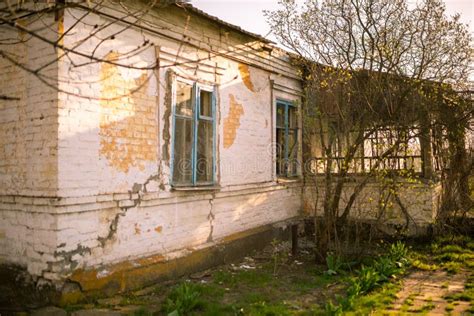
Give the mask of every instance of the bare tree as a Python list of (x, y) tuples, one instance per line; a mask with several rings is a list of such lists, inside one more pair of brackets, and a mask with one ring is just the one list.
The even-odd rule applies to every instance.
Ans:
[[(468, 119), (472, 114), (471, 104), (453, 91), (467, 88), (472, 58), (472, 37), (466, 25), (461, 23), (458, 15), (448, 19), (444, 5), (440, 0), (424, 0), (411, 5), (406, 0), (386, 1), (360, 0), (308, 0), (301, 7), (292, 0), (282, 0), (278, 10), (266, 12), (267, 20), (279, 42), (295, 53), (295, 62), (301, 67), (306, 86), (304, 106), (304, 135), (307, 146), (306, 159), (311, 159), (312, 172), (319, 171), (323, 178), (319, 177), (314, 206), (322, 208), (321, 224), (315, 220), (319, 257), (324, 258), (328, 250), (340, 244), (338, 232), (343, 231), (348, 219), (352, 216), (354, 202), (371, 179), (376, 178), (384, 181), (378, 219), (390, 200), (395, 202), (405, 216), (407, 227), (410, 220), (410, 214), (398, 195), (396, 183), (412, 179), (417, 172), (428, 178), (433, 178), (431, 159), (433, 148), (432, 140), (434, 124), (451, 135), (450, 142), (461, 140)], [(343, 193), (348, 183), (353, 183), (350, 193), (342, 206)], [(458, 162), (467, 159), (460, 149), (463, 145), (457, 145)], [(380, 143), (367, 154), (367, 148), (375, 138)], [(419, 153), (413, 152), (413, 142), (419, 142)], [(443, 114), (450, 111), (449, 119)]]
[[(0, 58), (18, 68), (18, 71), (23, 71), (35, 77), (49, 88), (91, 99), (93, 95), (78, 94), (68, 90), (61, 90), (58, 81), (68, 82), (71, 78), (59, 78), (50, 71), (59, 60), (68, 60), (71, 68), (78, 69), (92, 63), (107, 63), (122, 67), (146, 70), (154, 69), (157, 65), (137, 66), (125, 61), (150, 48), (153, 44), (144, 35), (142, 45), (134, 48), (123, 54), (114, 61), (99, 52), (101, 47), (107, 43), (113, 42), (115, 38), (131, 27), (143, 27), (144, 22), (143, 18), (154, 8), (161, 9), (172, 2), (152, 0), (144, 2), (141, 6), (132, 7), (129, 1), (111, 1), (107, 0), (89, 1), (68, 1), (64, 0), (50, 1), (27, 1), (19, 0), (15, 1), (7, 0), (0, 8)], [(40, 64), (32, 64), (28, 59), (21, 55), (21, 46), (34, 46), (39, 44), (42, 48), (47, 47), (57, 51), (56, 55), (45, 56)], [(78, 28), (87, 24), (87, 17), (94, 14), (98, 14), (109, 17), (92, 26), (92, 31), (86, 32), (72, 45), (64, 45), (64, 39), (71, 35), (77, 36)], [(64, 26), (64, 14), (68, 9), (74, 21), (70, 25)], [(0, 98), (6, 100), (19, 98), (1, 93)], [(115, 7), (120, 14), (115, 16), (106, 13)], [(95, 46), (86, 51), (83, 46), (92, 41)]]

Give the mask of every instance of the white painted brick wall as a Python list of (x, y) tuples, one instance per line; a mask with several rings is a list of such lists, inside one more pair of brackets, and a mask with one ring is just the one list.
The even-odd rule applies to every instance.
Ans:
[[(148, 71), (137, 72), (121, 69), (117, 80), (126, 80), (132, 85), (144, 75), (150, 76), (146, 89), (135, 98), (136, 105), (130, 113), (110, 110), (100, 99), (105, 90), (100, 76), (105, 70), (99, 63), (75, 68), (65, 57), (48, 70), (59, 78), (57, 82), (60, 92), (48, 89), (18, 72), (14, 75), (11, 66), (0, 64), (1, 85), (23, 97), (13, 105), (0, 105), (0, 137), (0, 150), (0, 203), (0, 260), (26, 265), (31, 274), (51, 280), (63, 279), (73, 269), (94, 266), (157, 254), (168, 255), (173, 251), (203, 246), (235, 233), (296, 216), (301, 206), (301, 189), (297, 183), (289, 188), (277, 185), (274, 180), (272, 155), (269, 147), (274, 133), (272, 129), (272, 95), (269, 72), (250, 66), (249, 75), (255, 91), (250, 91), (243, 79), (238, 62), (218, 56), (205, 63), (217, 64), (222, 76), (186, 67), (173, 67), (176, 75), (214, 82), (219, 85), (218, 124), (218, 154), (221, 191), (214, 194), (171, 192), (169, 186), (169, 166), (160, 160), (165, 140), (163, 130), (166, 122), (164, 97), (166, 93), (165, 68), (159, 69), (159, 81)], [(147, 128), (133, 130), (134, 134), (123, 140), (136, 147), (143, 132), (148, 144), (156, 147), (156, 160), (142, 159), (148, 155), (143, 154), (124, 172), (121, 158), (114, 161), (102, 152), (105, 139), (102, 125), (105, 114), (118, 124), (133, 119), (142, 119)], [(97, 52), (97, 56), (105, 56), (112, 50), (123, 52), (140, 44), (143, 35), (134, 30), (127, 30), (111, 41), (107, 41)], [(230, 112), (230, 94), (244, 108), (232, 145), (223, 148), (224, 119)], [(25, 49), (25, 57), (32, 63), (41, 63), (53, 58), (57, 52), (37, 43)], [(104, 20), (89, 14), (83, 24), (64, 38), (64, 45), (71, 45), (91, 30), (92, 26)], [(129, 194), (135, 183), (144, 184), (149, 177), (157, 174), (160, 165), (163, 171), (160, 180), (165, 186), (161, 188), (156, 180), (147, 185), (147, 193), (140, 192), (141, 203), (136, 195)], [(177, 51), (181, 45), (154, 35), (145, 35), (164, 50)], [(129, 62), (152, 65), (157, 55), (151, 47)], [(200, 58), (208, 56), (206, 52), (185, 48), (179, 57)], [(63, 22), (65, 30), (75, 22), (67, 11)], [(92, 50), (98, 42), (91, 41), (79, 46), (86, 52)], [(290, 86), (299, 86), (297, 81), (281, 76), (280, 80)], [(71, 56), (75, 63), (85, 62), (83, 58)], [(16, 82), (21, 89), (12, 88), (7, 82)], [(37, 198), (46, 194), (55, 198)], [(20, 193), (36, 197), (19, 197)], [(41, 113), (45, 118), (36, 121)], [(5, 159), (15, 153), (14, 159)], [(117, 217), (118, 226), (112, 226)], [(148, 113), (142, 117), (140, 111)], [(137, 207), (126, 208), (138, 203)]]
[[(440, 184), (422, 183), (405, 183), (401, 182), (400, 187), (397, 192), (403, 205), (409, 213), (410, 217), (410, 224), (425, 225), (433, 223), (436, 217), (439, 208)], [(379, 204), (380, 200), (381, 185), (374, 183), (369, 183), (359, 194), (351, 210), (350, 217), (368, 220), (372, 220), (376, 219), (381, 208)], [(315, 209), (319, 213), (323, 211), (323, 204), (324, 192), (323, 188), (319, 188), (319, 194), (313, 187), (309, 186), (304, 190), (303, 199), (304, 211), (308, 214), (313, 214)], [(405, 224), (405, 217), (396, 201), (390, 199), (383, 219), (383, 223)], [(340, 203), (340, 212), (342, 213), (354, 188), (354, 184), (346, 184), (343, 190)], [(315, 206), (316, 201), (320, 202)]]

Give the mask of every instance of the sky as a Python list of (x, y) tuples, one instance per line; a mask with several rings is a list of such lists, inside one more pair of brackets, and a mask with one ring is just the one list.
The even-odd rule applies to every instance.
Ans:
[[(216, 16), (225, 21), (239, 26), (246, 30), (266, 37), (271, 40), (276, 40), (270, 35), (266, 36), (270, 30), (266, 23), (262, 10), (275, 10), (278, 6), (278, 0), (190, 0), (193, 5), (209, 14)], [(474, 36), (474, 0), (445, 0), (447, 15), (453, 15), (460, 12), (462, 23), (470, 23), (470, 31)], [(301, 0), (296, 0), (299, 2), (304, 2)]]

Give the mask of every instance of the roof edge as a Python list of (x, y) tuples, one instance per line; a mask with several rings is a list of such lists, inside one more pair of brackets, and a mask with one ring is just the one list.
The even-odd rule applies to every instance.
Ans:
[(236, 31), (254, 38), (264, 43), (269, 44), (275, 44), (274, 42), (266, 38), (261, 35), (248, 31), (234, 24), (225, 21), (215, 16), (211, 15), (200, 9), (199, 9), (188, 2), (175, 2), (174, 5), (185, 10), (187, 10), (194, 13), (207, 19), (218, 23), (222, 25), (232, 29)]

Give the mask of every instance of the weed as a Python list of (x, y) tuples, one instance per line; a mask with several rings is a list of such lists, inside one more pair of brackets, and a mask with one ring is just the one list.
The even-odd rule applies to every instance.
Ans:
[[(391, 304), (396, 298), (396, 294), (401, 288), (401, 283), (386, 283), (378, 289), (376, 289), (369, 294), (358, 297), (352, 301), (351, 309), (355, 311), (355, 315), (369, 315), (374, 314), (373, 311), (378, 309), (378, 311), (382, 310)], [(351, 314), (346, 312), (343, 314)]]
[(291, 278), (291, 289), (295, 289), (293, 290), (304, 293), (316, 288), (321, 287), (328, 284), (329, 282), (337, 280), (336, 277), (325, 274), (320, 274), (322, 275), (314, 276), (304, 275)]
[(178, 316), (186, 315), (190, 312), (200, 308), (204, 305), (200, 298), (201, 293), (196, 285), (188, 282), (184, 282), (175, 287), (170, 293), (164, 304), (164, 309), (169, 315)]
[(419, 260), (416, 260), (412, 261), (412, 266), (420, 270), (429, 271), (433, 271), (438, 269), (438, 266), (434, 264), (430, 264), (424, 263)]
[(389, 256), (393, 261), (398, 262), (406, 258), (408, 253), (408, 249), (404, 243), (399, 241), (397, 241), (397, 242), (390, 245), (389, 250)]
[(391, 293), (391, 295), (375, 299), (366, 299), (372, 297), (368, 293), (379, 287), (397, 274), (401, 273), (408, 262), (406, 258), (408, 254), (408, 248), (402, 242), (397, 242), (389, 247), (387, 256), (380, 257), (367, 266), (362, 266), (355, 276), (349, 279), (349, 285), (347, 289), (347, 298), (337, 300), (339, 304), (335, 305), (331, 302), (327, 303), (325, 307), (327, 314), (334, 315), (338, 315), (348, 310), (353, 309), (356, 304), (361, 305), (360, 301), (365, 301), (365, 308), (371, 310), (375, 307), (390, 303), (395, 295), (395, 293)]
[(275, 279), (270, 271), (260, 270), (243, 270), (235, 273), (234, 277), (237, 283), (241, 284), (242, 283), (246, 284), (253, 287), (267, 286)]
[(83, 305), (77, 304), (73, 304), (75, 305), (68, 305), (64, 307), (64, 309), (67, 313), (69, 316), (69, 314), (73, 314), (73, 312), (80, 310), (84, 308)]
[(465, 251), (461, 246), (457, 245), (446, 245), (442, 247), (436, 250), (438, 251), (435, 252), (440, 253), (446, 253), (450, 252), (451, 253), (462, 253)]
[(405, 313), (408, 312), (410, 306), (406, 304), (404, 304), (400, 307), (400, 311)]
[(474, 252), (474, 242), (468, 242), (466, 245), (467, 249), (473, 250)]
[(457, 262), (447, 262), (443, 263), (443, 269), (449, 273), (450, 274), (455, 274), (459, 272), (461, 268), (461, 263)]
[(386, 281), (398, 273), (399, 269), (397, 266), (390, 258), (386, 257), (379, 257), (374, 263), (374, 267), (376, 271), (380, 274), (380, 277), (381, 281)]
[(408, 298), (404, 301), (404, 305), (411, 306), (415, 305), (414, 304), (413, 302), (414, 302), (412, 298)]
[(382, 279), (382, 278), (379, 272), (373, 267), (362, 267), (358, 274), (358, 276), (355, 280), (355, 282), (359, 284), (360, 292), (356, 295), (367, 293), (369, 292), (377, 286)]
[(454, 305), (452, 304), (447, 304), (445, 307), (445, 311), (449, 312), (454, 310)]
[(335, 316), (342, 315), (343, 313), (343, 311), (342, 304), (335, 304), (331, 301), (328, 301), (325, 305), (325, 313), (328, 315)]
[(279, 268), (283, 263), (288, 261), (288, 254), (282, 243), (275, 239), (271, 242), (272, 248), (272, 254), (273, 270), (273, 274), (276, 275), (279, 269)]
[(251, 305), (250, 304), (249, 313), (250, 315), (261, 316), (271, 316), (290, 315), (290, 312), (287, 307), (283, 304), (269, 304), (264, 301), (260, 301), (262, 302), (257, 302)]
[(423, 305), (419, 308), (418, 312), (426, 312), (431, 310), (435, 308), (436, 307), (434, 303), (430, 302), (427, 303)]
[(242, 300), (241, 298), (242, 303), (249, 304), (257, 303), (258, 302), (265, 301), (266, 297), (261, 293), (255, 292), (248, 292), (243, 295)]
[(152, 312), (148, 311), (146, 308), (142, 307), (140, 307), (140, 308), (135, 311), (134, 310), (133, 316), (152, 316)]
[(236, 281), (235, 277), (230, 272), (226, 271), (218, 271), (213, 275), (213, 279), (215, 283), (224, 285), (229, 286), (235, 286), (237, 282)]
[(465, 301), (469, 302), (474, 300), (474, 292), (472, 291), (464, 291), (460, 293), (458, 293), (450, 294), (445, 297), (445, 299), (450, 299), (454, 301)]
[(343, 263), (340, 256), (335, 255), (334, 253), (330, 252), (326, 257), (326, 261), (327, 269), (324, 274), (331, 275), (336, 275), (341, 271), (343, 264)]

